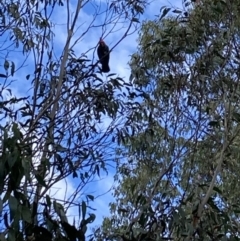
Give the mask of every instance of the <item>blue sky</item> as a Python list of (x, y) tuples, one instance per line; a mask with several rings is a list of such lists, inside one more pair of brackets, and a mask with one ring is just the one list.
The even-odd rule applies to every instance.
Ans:
[[(114, 173), (114, 168), (110, 168), (108, 175), (102, 176), (102, 180), (97, 181), (87, 187), (87, 192), (91, 193), (96, 196), (101, 195), (91, 205), (98, 210), (95, 212), (96, 216), (96, 221), (89, 227), (93, 227), (100, 224), (103, 216), (107, 216), (109, 213), (108, 203), (113, 200), (110, 190), (114, 183), (113, 177)], [(111, 54), (110, 63), (111, 72), (116, 73), (123, 78), (128, 79), (130, 75), (130, 70), (128, 64), (130, 59), (130, 55), (136, 51), (138, 34), (136, 31), (135, 33), (129, 36), (125, 39), (115, 48)], [(161, 7), (167, 5), (167, 6), (182, 7), (182, 0), (177, 0), (173, 1), (155, 0), (148, 6), (146, 11), (142, 18), (143, 20), (150, 19), (154, 19), (155, 15), (159, 14)], [(96, 46), (98, 40), (101, 35), (101, 28), (97, 28), (89, 31), (89, 32), (76, 47), (76, 50), (80, 55), (84, 48), (87, 50)], [(110, 48), (123, 36), (125, 29), (122, 29), (108, 35), (105, 39)], [(86, 26), (90, 22), (92, 17), (91, 8), (87, 9), (79, 15), (81, 15), (79, 22), (86, 21)], [(64, 38), (64, 30), (60, 26), (55, 29), (58, 33), (58, 36), (62, 36), (59, 39), (59, 45)], [(77, 213), (73, 210), (69, 210), (69, 216), (73, 217)], [(68, 188), (74, 188), (74, 183), (68, 182)], [(63, 194), (63, 189), (57, 194), (60, 196)], [(62, 187), (63, 181), (56, 186)], [(108, 192), (108, 193), (102, 196), (101, 194)]]
[[(94, 48), (95, 48), (102, 33), (102, 27), (94, 27), (101, 24), (105, 17), (104, 13), (99, 15), (94, 22), (92, 22), (95, 9), (91, 3), (100, 6), (102, 11), (106, 6), (106, 1), (95, 0), (86, 5), (81, 11), (77, 24), (80, 28), (75, 32), (74, 39), (75, 41), (86, 31), (86, 33), (78, 42), (74, 47), (75, 53), (78, 56), (87, 52), (87, 56), (91, 59), (95, 58), (97, 62), (96, 51), (94, 57), (93, 54)], [(111, 192), (110, 192), (102, 196), (100, 196), (110, 190), (113, 185), (114, 166), (109, 171), (108, 175), (103, 175), (100, 180), (96, 180), (85, 188), (84, 193), (96, 196), (101, 195), (92, 203), (92, 207), (96, 209), (97, 218), (92, 227), (101, 223), (102, 217), (109, 214), (108, 204), (112, 199)], [(128, 64), (131, 55), (136, 51), (138, 34), (136, 30), (136, 32), (127, 37), (118, 45), (114, 48), (111, 54), (110, 63), (111, 73), (115, 73), (124, 79), (128, 79), (130, 75), (130, 70)], [(66, 23), (67, 19), (66, 8), (62, 7), (57, 7), (52, 17), (52, 19), (54, 26), (53, 30), (55, 35), (54, 40), (54, 51), (58, 58), (61, 56), (66, 39)], [(26, 81), (26, 75), (33, 74), (33, 57), (30, 55), (22, 68), (13, 77), (16, 81), (12, 84), (13, 92), (16, 96), (23, 96), (31, 94), (31, 78)], [(182, 0), (169, 1), (159, 0), (152, 0), (142, 17), (142, 20), (153, 19), (159, 13), (162, 6), (182, 7)], [(106, 28), (107, 37), (104, 39), (111, 49), (123, 36), (128, 25), (118, 23), (113, 31), (109, 31), (114, 25), (107, 25)], [(55, 193), (56, 199), (61, 199), (65, 196), (69, 196), (74, 190), (75, 183), (77, 180), (68, 179), (67, 182), (64, 180), (55, 185), (50, 193)], [(23, 59), (21, 51), (17, 52), (9, 52), (8, 59), (14, 61), (17, 69), (23, 61)], [(78, 210), (71, 209), (67, 212), (70, 219), (78, 215)], [(73, 12), (75, 8), (76, 1), (70, 1), (70, 5)], [(105, 126), (107, 126), (110, 121), (106, 120)], [(90, 25), (93, 26), (88, 30)], [(92, 50), (88, 52), (89, 49), (93, 49)]]

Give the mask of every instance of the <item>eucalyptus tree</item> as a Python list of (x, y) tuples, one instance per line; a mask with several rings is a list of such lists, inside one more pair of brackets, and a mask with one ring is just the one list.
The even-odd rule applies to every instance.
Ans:
[[(115, 74), (109, 74), (104, 81), (98, 69), (98, 62), (89, 58), (89, 51), (94, 50), (100, 36), (96, 36), (96, 45), (85, 49), (81, 42), (93, 28), (97, 30), (104, 37), (116, 32), (120, 28), (123, 34), (117, 38), (111, 51), (124, 39), (137, 29), (139, 15), (143, 13), (146, 3), (142, 1), (105, 1), (104, 3), (85, 0), (67, 1), (1, 1), (1, 60), (3, 68), (0, 76), (3, 80), (1, 86), (1, 123), (0, 188), (1, 240), (77, 240), (85, 240), (87, 225), (95, 220), (95, 214), (86, 215), (88, 200), (94, 200), (93, 196), (89, 195), (85, 198), (80, 195), (82, 188), (94, 179), (94, 175), (100, 175), (102, 170), (107, 170), (107, 162), (110, 158), (114, 147), (111, 138), (119, 133), (121, 129), (121, 115), (132, 108), (130, 89), (131, 85)], [(61, 200), (54, 200), (49, 191), (54, 185), (69, 176), (78, 179), (76, 189), (72, 195)], [(75, 221), (80, 221), (75, 226), (69, 223), (67, 216), (67, 209), (73, 206), (80, 210), (79, 216)], [(91, 11), (91, 20), (86, 26), (84, 18), (80, 22), (83, 12)], [(54, 32), (60, 24), (64, 27), (65, 32)], [(110, 124), (103, 126), (103, 120), (107, 117)], [(61, 49), (56, 43), (57, 39), (62, 41)], [(31, 66), (20, 73), (26, 65)], [(24, 73), (27, 79), (21, 79)], [(115, 131), (118, 126), (118, 132)]]
[(169, 7), (163, 7), (160, 15), (153, 20), (143, 23), (139, 36), (139, 49), (132, 57), (130, 64), (132, 72), (130, 80), (135, 86), (145, 92), (137, 107), (128, 117), (128, 128), (121, 152), (125, 154), (125, 160), (119, 159), (119, 175), (115, 177), (117, 181), (115, 192), (116, 203), (110, 203), (111, 216), (105, 218), (103, 225), (96, 232), (96, 239), (103, 238), (114, 240), (239, 240), (239, 193), (237, 187), (239, 183), (239, 148), (239, 61), (239, 3), (235, 1), (214, 1), (204, 0), (197, 4), (185, 0), (182, 9), (176, 9)]

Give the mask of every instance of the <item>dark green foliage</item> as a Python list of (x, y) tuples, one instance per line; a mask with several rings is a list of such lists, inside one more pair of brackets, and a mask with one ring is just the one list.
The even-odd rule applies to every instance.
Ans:
[[(95, 232), (96, 239), (107, 238), (111, 240), (121, 240), (121, 236), (128, 240), (195, 240), (207, 241), (214, 240), (239, 240), (239, 173), (240, 169), (239, 160), (239, 84), (239, 43), (239, 1), (216, 1), (204, 0), (194, 6), (190, 1), (184, 1), (184, 9), (162, 8), (160, 15), (153, 21), (146, 21), (142, 26), (140, 33), (138, 51), (133, 55), (130, 64), (132, 73), (129, 81), (146, 94), (141, 97), (141, 102), (128, 117), (131, 122), (125, 130), (135, 128), (134, 136), (126, 136), (122, 143), (123, 149), (119, 151), (117, 185), (114, 191), (116, 202), (110, 203), (111, 217), (106, 217), (100, 229)], [(121, 154), (125, 154), (126, 160), (121, 161)]]

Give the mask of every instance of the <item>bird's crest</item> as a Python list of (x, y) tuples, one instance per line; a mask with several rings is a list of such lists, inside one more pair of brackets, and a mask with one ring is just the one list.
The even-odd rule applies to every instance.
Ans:
[(100, 38), (99, 43), (100, 44), (105, 44), (105, 43), (102, 38)]

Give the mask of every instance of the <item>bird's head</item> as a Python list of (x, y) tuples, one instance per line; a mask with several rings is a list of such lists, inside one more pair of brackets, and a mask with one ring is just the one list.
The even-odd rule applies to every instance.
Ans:
[(102, 38), (100, 38), (99, 43), (100, 46), (105, 46), (105, 43)]

